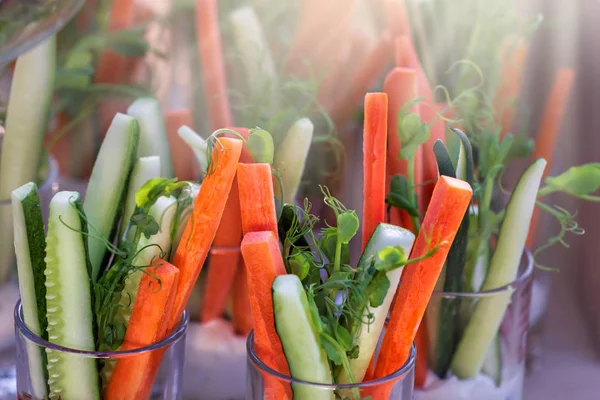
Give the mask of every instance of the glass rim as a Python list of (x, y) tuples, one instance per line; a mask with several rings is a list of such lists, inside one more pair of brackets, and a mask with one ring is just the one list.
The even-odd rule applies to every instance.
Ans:
[(20, 298), (16, 304), (14, 310), (14, 317), (15, 323), (20, 332), (29, 340), (39, 346), (64, 353), (68, 353), (95, 358), (123, 358), (129, 356), (137, 355), (165, 348), (178, 341), (185, 335), (189, 322), (189, 315), (186, 309), (176, 329), (163, 339), (150, 345), (128, 350), (108, 351), (104, 352), (98, 351), (80, 350), (67, 347), (52, 343), (42, 338), (34, 333), (28, 328), (23, 319), (22, 303)]
[(525, 269), (517, 274), (516, 279), (505, 285), (492, 289), (475, 292), (450, 292), (435, 290), (434, 289), (433, 296), (440, 296), (446, 298), (472, 298), (491, 297), (511, 290), (519, 287), (525, 283), (532, 275), (534, 270), (533, 256), (530, 250), (526, 246), (523, 250), (521, 257), (520, 264), (523, 264), (523, 258), (525, 259), (526, 265)]
[[(47, 160), (48, 171), (47, 175), (43, 181), (38, 187), (38, 192), (46, 191), (52, 189), (52, 187), (57, 181), (59, 177), (59, 168), (57, 160), (49, 153), (48, 153), (46, 158)], [(7, 206), (12, 204), (12, 198), (6, 199), (0, 199), (0, 206)]]
[(271, 368), (260, 359), (254, 350), (254, 330), (252, 330), (248, 336), (246, 343), (247, 355), (255, 367), (261, 371), (266, 373), (278, 379), (291, 384), (298, 384), (310, 386), (317, 388), (327, 389), (331, 390), (358, 389), (371, 387), (386, 384), (395, 380), (399, 380), (412, 369), (414, 369), (416, 358), (416, 347), (414, 343), (411, 345), (411, 349), (408, 358), (399, 369), (384, 377), (364, 382), (353, 384), (327, 384), (311, 382), (298, 379), (285, 375)]

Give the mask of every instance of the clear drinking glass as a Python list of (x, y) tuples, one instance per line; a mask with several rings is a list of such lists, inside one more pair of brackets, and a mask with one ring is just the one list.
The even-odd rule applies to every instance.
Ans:
[(417, 348), (413, 345), (408, 359), (400, 369), (383, 378), (357, 384), (331, 385), (312, 383), (291, 378), (275, 371), (265, 364), (257, 355), (254, 348), (254, 336), (253, 331), (249, 336), (247, 342), (247, 359), (246, 400), (253, 400), (274, 399), (266, 394), (264, 386), (281, 385), (285, 388), (293, 386), (314, 390), (314, 394), (322, 398), (360, 400), (368, 396), (378, 400), (409, 400), (413, 399), (414, 371)]
[[(180, 384), (184, 361), (185, 351), (185, 339), (189, 319), (186, 311), (176, 330), (162, 340), (149, 346), (125, 351), (103, 352), (84, 351), (63, 347), (46, 341), (29, 330), (24, 322), (21, 301), (19, 300), (14, 308), (15, 331), (17, 346), (17, 391), (19, 399), (38, 399), (34, 397), (28, 355), (28, 351), (33, 352), (42, 350), (66, 353), (75, 358), (80, 357), (85, 359), (106, 360), (120, 360), (138, 357), (146, 357), (150, 355), (163, 356), (159, 368), (150, 390), (148, 399), (157, 400), (175, 400), (180, 398)], [(64, 398), (61, 400), (81, 400)]]
[[(459, 324), (457, 328), (454, 343), (456, 344), (461, 340), (466, 326), (471, 320), (476, 304), (484, 298), (497, 298), (506, 297), (508, 304), (499, 329), (487, 355), (482, 369), (474, 378), (467, 380), (460, 380), (450, 372), (442, 380), (433, 373), (435, 361), (439, 353), (439, 341), (430, 341), (428, 351), (429, 372), (424, 388), (415, 390), (415, 400), (453, 399), (458, 400), (478, 399), (499, 400), (522, 400), (526, 360), (526, 351), (534, 266), (531, 253), (526, 249), (522, 256), (517, 279), (505, 286), (492, 290), (473, 293), (462, 293), (434, 292), (427, 313), (432, 312), (432, 305), (454, 305), (458, 315)], [(427, 317), (428, 338), (439, 337), (437, 333), (431, 329), (430, 313)]]

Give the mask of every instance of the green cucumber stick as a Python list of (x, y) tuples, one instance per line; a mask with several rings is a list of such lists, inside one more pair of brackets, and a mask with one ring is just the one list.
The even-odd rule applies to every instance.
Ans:
[[(519, 180), (507, 206), (505, 216), (499, 231), (497, 243), (492, 256), (487, 276), (482, 287), (482, 292), (508, 285), (516, 279), (529, 228), (531, 218), (535, 205), (540, 184), (546, 164), (545, 159), (538, 159), (527, 168)], [(470, 320), (460, 341), (451, 363), (451, 370), (460, 379), (469, 379), (474, 377), (480, 372), (486, 355), (498, 331), (512, 294), (512, 290), (506, 290), (498, 294), (480, 299), (476, 305)]]
[(136, 100), (127, 110), (127, 114), (137, 119), (139, 124), (140, 134), (138, 149), (138, 157), (159, 156), (161, 161), (161, 177), (168, 178), (174, 177), (174, 172), (172, 162), (172, 157), (167, 135), (161, 107), (157, 99), (150, 97), (144, 97)]
[[(0, 168), (0, 200), (10, 200), (11, 192), (27, 182), (37, 182), (43, 147), (43, 137), (46, 131), (54, 85), (56, 62), (56, 41), (54, 35), (27, 53), (17, 58), (7, 109), (5, 132), (2, 145)], [(0, 243), (0, 283), (4, 282), (10, 277), (14, 253), (12, 246), (13, 229), (11, 208), (2, 206), (0, 210), (0, 232), (2, 239)]]
[(182, 126), (178, 131), (178, 134), (183, 141), (191, 148), (200, 166), (200, 171), (201, 177), (205, 175), (208, 168), (208, 142), (192, 129), (186, 126)]
[(269, 110), (274, 111), (279, 107), (278, 92), (274, 90), (277, 86), (277, 77), (275, 65), (270, 50), (263, 28), (254, 10), (251, 6), (244, 6), (233, 10), (230, 14), (230, 19), (233, 30), (233, 35), (237, 50), (240, 55), (246, 71), (246, 79), (250, 92), (252, 101), (259, 101), (263, 99), (267, 102)]
[(90, 236), (88, 238), (89, 255), (92, 268), (92, 281), (96, 282), (101, 271), (107, 250), (105, 242), (112, 240), (119, 221), (131, 171), (135, 162), (139, 137), (139, 125), (135, 118), (117, 112), (103, 141), (91, 174), (83, 207), (88, 220)]
[[(396, 291), (399, 285), (403, 267), (387, 271), (386, 275), (390, 283), (389, 288), (381, 305), (377, 307), (369, 307), (364, 313), (360, 330), (355, 343), (360, 349), (358, 357), (349, 360), (350, 367), (357, 382), (362, 382), (377, 346)], [(359, 261), (358, 268), (367, 268), (374, 257), (378, 257), (379, 252), (389, 247), (401, 246), (406, 256), (410, 254), (415, 238), (413, 233), (403, 228), (380, 222), (371, 236)], [(338, 383), (353, 383), (344, 368), (337, 379)]]
[[(12, 192), (12, 205), (15, 241), (14, 242), (18, 273), (19, 290), (22, 303), (23, 319), (28, 328), (35, 334), (47, 340), (46, 294), (45, 279), (44, 273), (46, 268), (45, 257), (45, 247), (44, 224), (36, 183), (30, 182)], [(46, 366), (47, 362), (45, 350), (27, 339), (26, 348), (32, 390), (32, 394), (37, 398), (46, 398), (48, 391), (47, 381), (48, 377)]]
[(301, 118), (292, 125), (284, 139), (275, 152), (274, 164), (274, 168), (278, 170), (280, 174), (284, 192), (283, 199), (283, 203), (293, 204), (300, 185), (313, 136), (314, 130), (314, 126), (310, 119), (306, 118)]

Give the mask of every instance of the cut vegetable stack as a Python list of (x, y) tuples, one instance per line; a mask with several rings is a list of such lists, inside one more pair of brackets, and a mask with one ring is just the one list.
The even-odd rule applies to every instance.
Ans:
[[(75, 350), (94, 351), (132, 350), (159, 342), (176, 329), (217, 231), (234, 178), (242, 148), (242, 141), (214, 135), (206, 142), (207, 173), (200, 190), (195, 183), (161, 178), (162, 148), (165, 144), (161, 120), (154, 101), (142, 98), (129, 109), (138, 117), (116, 114), (94, 166), (84, 204), (78, 192), (58, 192), (51, 201), (47, 235), (45, 236), (37, 186), (31, 182), (13, 191), (12, 201), (15, 241), (24, 322), (33, 333), (52, 343)], [(26, 346), (33, 394), (37, 398), (88, 399), (145, 399), (149, 397), (165, 349), (119, 358), (100, 360), (65, 351), (41, 349), (29, 341)], [(145, 145), (140, 154), (140, 127)]]

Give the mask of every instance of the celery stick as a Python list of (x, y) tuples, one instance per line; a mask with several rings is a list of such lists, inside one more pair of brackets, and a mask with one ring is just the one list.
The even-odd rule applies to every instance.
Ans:
[[(483, 291), (489, 290), (507, 285), (516, 279), (540, 183), (546, 164), (545, 159), (538, 159), (523, 173), (510, 199), (498, 236), (498, 241), (491, 260), (488, 274), (482, 287)], [(513, 291), (507, 290), (493, 296), (481, 298), (476, 305), (473, 313), (451, 363), (451, 370), (460, 379), (470, 379), (480, 372), (486, 355), (498, 331)]]
[(310, 119), (306, 118), (302, 118), (295, 122), (290, 129), (283, 141), (276, 150), (274, 162), (274, 168), (278, 169), (282, 180), (284, 193), (283, 198), (284, 203), (293, 204), (295, 198), (302, 178), (312, 139), (314, 130), (314, 126)]
[(182, 126), (178, 131), (178, 133), (182, 140), (184, 140), (193, 151), (200, 166), (201, 177), (206, 173), (208, 166), (208, 145), (207, 141), (194, 131), (190, 128), (186, 126)]
[(161, 177), (168, 178), (174, 177), (171, 153), (162, 112), (160, 105), (157, 99), (149, 97), (144, 97), (136, 100), (127, 110), (127, 114), (137, 119), (140, 127), (140, 135), (138, 149), (138, 157), (155, 156), (160, 156)]
[[(2, 146), (0, 169), (0, 200), (9, 200), (13, 190), (30, 181), (37, 181), (42, 152), (43, 138), (46, 131), (54, 84), (56, 61), (56, 38), (52, 36), (27, 53), (17, 59), (8, 104), (5, 131)], [(0, 283), (6, 281), (10, 276), (14, 252), (12, 246), (13, 239), (12, 212), (10, 207), (0, 207), (0, 227), (2, 240), (0, 246)]]
[(262, 99), (266, 100), (268, 105), (268, 109), (273, 111), (279, 106), (278, 93), (273, 89), (277, 87), (277, 76), (275, 66), (266, 37), (260, 22), (253, 8), (249, 6), (245, 6), (236, 9), (230, 13), (230, 19), (233, 29), (233, 34), (236, 46), (245, 67), (247, 84), (250, 90), (251, 98), (255, 101)]

